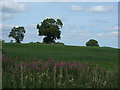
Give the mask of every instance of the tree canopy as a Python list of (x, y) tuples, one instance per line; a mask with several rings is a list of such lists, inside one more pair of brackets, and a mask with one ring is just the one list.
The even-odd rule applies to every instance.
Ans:
[(62, 28), (63, 24), (61, 20), (59, 19), (55, 20), (52, 18), (48, 18), (44, 20), (43, 19), (43, 23), (42, 21), (40, 26), (40, 24), (37, 24), (37, 29), (39, 29), (38, 33), (39, 31), (39, 36), (45, 36), (43, 40), (43, 43), (47, 43), (52, 44), (50, 43), (55, 43), (56, 38), (57, 39), (60, 39), (62, 37), (60, 36), (61, 34), (60, 28)]
[(18, 26), (20, 27), (14, 27), (10, 30), (12, 31), (10, 32), (8, 37), (10, 38), (11, 36), (14, 40), (15, 38), (16, 43), (21, 43), (22, 40), (23, 42), (25, 30), (24, 27), (20, 26), (22, 27)]
[(98, 41), (93, 39), (90, 39), (86, 44), (86, 46), (99, 46)]

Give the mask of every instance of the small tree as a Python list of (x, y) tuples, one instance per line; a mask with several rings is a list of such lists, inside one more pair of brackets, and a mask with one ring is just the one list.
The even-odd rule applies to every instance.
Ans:
[(24, 27), (13, 27), (11, 30), (11, 31), (8, 37), (10, 38), (11, 37), (15, 39), (16, 43), (21, 43), (22, 40), (23, 42), (25, 30)]
[(55, 20), (52, 18), (48, 18), (46, 19), (42, 22), (41, 21), (41, 25), (37, 24), (37, 29), (39, 29), (38, 33), (39, 31), (39, 36), (45, 36), (43, 40), (43, 43), (49, 43), (50, 44), (55, 43), (56, 38), (57, 39), (60, 39), (62, 37), (60, 36), (61, 34), (60, 28), (62, 28), (63, 24), (60, 19)]
[(86, 46), (99, 46), (98, 41), (94, 40), (95, 39), (90, 39), (86, 44)]

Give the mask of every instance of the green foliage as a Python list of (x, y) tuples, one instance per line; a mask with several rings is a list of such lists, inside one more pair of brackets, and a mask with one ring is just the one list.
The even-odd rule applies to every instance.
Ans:
[(43, 20), (43, 22), (41, 22), (41, 25), (37, 24), (37, 29), (39, 29), (38, 33), (39, 31), (39, 36), (45, 36), (43, 40), (43, 43), (47, 43), (52, 44), (50, 43), (55, 43), (55, 42), (56, 39), (60, 39), (61, 38), (60, 34), (61, 34), (60, 28), (62, 28), (63, 24), (60, 19), (56, 19), (58, 20), (56, 22), (55, 20), (51, 18), (46, 18), (48, 19)]
[(16, 40), (16, 43), (21, 43), (22, 40), (23, 42), (25, 30), (24, 27), (13, 27), (8, 37), (11, 37)]
[(116, 64), (113, 69), (111, 69), (109, 68), (108, 70), (104, 69), (97, 65), (93, 67), (91, 66), (92, 62), (91, 64), (87, 62), (86, 63), (76, 62), (65, 62), (67, 61), (56, 62), (52, 59), (47, 60), (49, 61), (37, 60), (32, 60), (26, 59), (22, 61), (18, 58), (12, 59), (8, 58), (4, 58), (4, 59), (2, 62), (2, 73), (4, 74), (2, 77), (2, 87), (5, 88), (118, 88), (118, 77), (119, 73), (118, 72), (118, 67)]
[(98, 41), (94, 40), (95, 39), (90, 39), (86, 44), (86, 46), (99, 46)]

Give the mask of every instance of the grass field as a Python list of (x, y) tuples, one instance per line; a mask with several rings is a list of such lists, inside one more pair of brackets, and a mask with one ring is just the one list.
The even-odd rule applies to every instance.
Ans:
[(3, 47), (3, 54), (4, 54), (9, 57), (14, 58), (18, 57), (19, 58), (24, 60), (26, 58), (29, 60), (33, 60), (34, 58), (46, 60), (50, 58), (53, 58), (54, 60), (61, 61), (77, 61), (86, 62), (84, 61), (90, 62), (96, 64), (102, 65), (106, 67), (110, 65), (111, 67), (115, 65), (113, 64), (117, 64), (118, 58), (118, 49), (111, 48), (105, 47), (89, 47), (73, 46), (57, 45), (41, 44), (37, 43), (31, 44), (15, 44), (5, 43), (7, 44), (3, 44), (2, 49)]
[[(2, 47), (3, 49), (3, 74), (5, 74), (3, 77), (3, 87), (11, 87), (15, 88), (17, 87), (22, 88), (29, 87), (33, 88), (38, 87), (36, 88), (47, 87), (52, 87), (65, 88), (69, 87), (73, 88), (77, 87), (86, 88), (99, 88), (103, 87), (107, 88), (110, 87), (115, 88), (119, 86), (117, 86), (118, 74), (117, 72), (118, 68), (118, 49), (111, 48), (107, 47), (90, 47), (76, 46), (56, 45), (42, 44), (38, 43), (24, 44), (16, 44), (4, 43)], [(18, 81), (22, 82), (19, 84), (16, 82)], [(40, 77), (39, 78), (41, 79), (34, 79), (36, 78)], [(31, 82), (29, 85), (26, 83)], [(46, 66), (46, 63), (50, 65)], [(18, 75), (17, 75), (13, 73), (18, 73)], [(71, 67), (71, 65), (76, 67)], [(45, 68), (44, 70), (40, 68)], [(60, 64), (60, 68), (59, 66), (58, 64)], [(62, 75), (62, 77), (58, 76)], [(80, 75), (82, 75), (82, 79), (81, 77)], [(19, 68), (16, 67), (20, 66), (19, 67)], [(29, 78), (33, 77), (32, 78), (32, 79)]]

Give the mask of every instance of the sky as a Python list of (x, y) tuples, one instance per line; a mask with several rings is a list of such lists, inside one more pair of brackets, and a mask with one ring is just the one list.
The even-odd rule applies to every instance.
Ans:
[(118, 48), (118, 22), (118, 3), (116, 2), (9, 2), (5, 1), (7, 2), (2, 2), (2, 4), (0, 6), (2, 9), (0, 11), (2, 14), (2, 22), (0, 25), (0, 29), (2, 29), (2, 36), (0, 36), (5, 42), (10, 42), (10, 40), (15, 40), (11, 38), (8, 38), (9, 33), (14, 26), (24, 26), (26, 31), (24, 39), (22, 42), (23, 43), (36, 42), (42, 42), (43, 38), (43, 36), (38, 36), (38, 29), (36, 28), (36, 24), (40, 24), (44, 19), (48, 18), (61, 19), (61, 20), (63, 23), (63, 28), (59, 30), (61, 30), (61, 39), (56, 41), (65, 43), (65, 45), (84, 46), (88, 40), (93, 39), (97, 40), (100, 46), (103, 47), (103, 46), (110, 47)]

